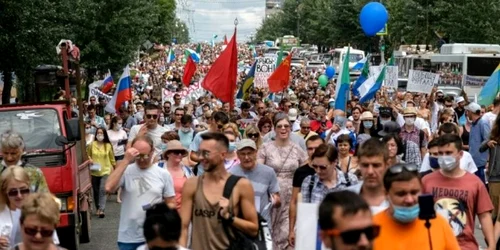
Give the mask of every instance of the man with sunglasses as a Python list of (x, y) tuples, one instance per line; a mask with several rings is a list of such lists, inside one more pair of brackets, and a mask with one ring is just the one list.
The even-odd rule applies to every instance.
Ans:
[(201, 176), (191, 178), (186, 181), (183, 188), (180, 214), (182, 219), (182, 232), (180, 242), (180, 246), (187, 246), (189, 226), (192, 222), (192, 250), (217, 249), (228, 249), (231, 243), (230, 238), (224, 230), (232, 231), (234, 228), (254, 238), (258, 231), (258, 219), (254, 201), (255, 197), (251, 182), (243, 177), (233, 183), (233, 187), (229, 200), (222, 195), (227, 182), (234, 179), (227, 171), (224, 163), (229, 147), (229, 140), (225, 135), (219, 132), (201, 133), (202, 142), (199, 147), (198, 156), (202, 163), (205, 173)]
[(131, 143), (135, 138), (135, 137), (148, 135), (153, 141), (154, 143), (155, 157), (160, 155), (162, 152), (161, 144), (162, 145), (161, 137), (165, 132), (170, 131), (169, 129), (159, 125), (158, 123), (159, 115), (161, 111), (161, 108), (153, 104), (151, 104), (146, 106), (144, 115), (144, 119), (145, 123), (133, 126), (130, 131), (128, 145), (127, 143), (127, 148), (131, 148)]
[(121, 196), (122, 204), (120, 214), (120, 220), (118, 238), (118, 246), (119, 250), (134, 250), (145, 243), (142, 227), (146, 216), (145, 212), (148, 208), (157, 203), (162, 202), (175, 206), (175, 194), (173, 181), (172, 177), (167, 170), (160, 167), (156, 164), (152, 164), (155, 150), (153, 140), (148, 136), (142, 135), (135, 138), (131, 143), (125, 154), (124, 160), (119, 161), (115, 169), (108, 178), (105, 187), (107, 193), (114, 193), (118, 188), (122, 187)]
[[(213, 113), (209, 123), (209, 129), (199, 133), (198, 132), (195, 136), (189, 147), (189, 152), (190, 150), (189, 156), (192, 161), (196, 162), (200, 162), (200, 159), (197, 154), (202, 140), (201, 135), (207, 132), (221, 132), (224, 125), (229, 122), (229, 118), (227, 114), (223, 112), (219, 111)], [(200, 163), (195, 172), (197, 175), (201, 175), (203, 172), (203, 168)]]
[(438, 158), (439, 170), (425, 176), (422, 181), (425, 193), (433, 193), (435, 202), (436, 211), (448, 219), (454, 234), (457, 238), (462, 249), (478, 249), (478, 244), (474, 236), (475, 222), (476, 215), (479, 218), (480, 224), (487, 243), (490, 249), (495, 249), (496, 241), (494, 235), (491, 211), (493, 210), (493, 205), (485, 186), (477, 176), (466, 171), (460, 167), (460, 160), (463, 155), (462, 142), (460, 136), (453, 134), (445, 134), (438, 138)]
[(177, 131), (181, 129), (182, 127), (181, 119), (184, 115), (185, 114), (185, 110), (182, 108), (176, 108), (174, 112), (174, 123), (173, 123), (169, 125), (171, 130)]
[(302, 118), (300, 121), (300, 130), (295, 132), (294, 133), (303, 138), (305, 139), (303, 140), (307, 140), (312, 136), (317, 135), (317, 133), (313, 131), (311, 131), (311, 121), (307, 118)]
[(423, 188), (418, 171), (418, 166), (413, 164), (397, 164), (386, 171), (383, 181), (386, 192), (387, 198), (390, 202), (389, 208), (373, 217), (374, 222), (381, 227), (380, 234), (374, 243), (374, 249), (388, 249), (423, 250), (427, 249), (438, 250), (459, 250), (460, 248), (451, 228), (448, 224), (446, 219), (439, 215), (429, 221), (431, 225), (429, 229), (426, 228), (424, 220), (419, 220), (420, 207), (418, 201), (418, 196), (422, 194)]
[[(373, 240), (380, 234), (380, 226), (374, 224), (369, 206), (360, 196), (350, 191), (344, 190), (333, 192), (326, 195), (319, 208), (319, 220), (320, 236), (323, 243), (327, 248), (334, 250), (371, 250), (373, 247)], [(388, 248), (379, 248), (383, 250)]]

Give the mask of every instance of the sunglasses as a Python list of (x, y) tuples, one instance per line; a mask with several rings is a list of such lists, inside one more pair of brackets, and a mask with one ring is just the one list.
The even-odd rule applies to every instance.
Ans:
[(183, 114), (176, 113), (175, 116), (183, 116)]
[(24, 233), (30, 236), (34, 237), (39, 233), (44, 238), (52, 237), (54, 230), (42, 229), (41, 227), (40, 229), (36, 228), (24, 227)]
[(395, 165), (388, 169), (391, 174), (398, 174), (402, 172), (404, 168), (406, 171), (413, 172), (417, 172), (418, 170), (418, 166), (415, 164), (399, 164)]
[(371, 241), (375, 239), (379, 235), (380, 231), (380, 226), (378, 225), (374, 225), (361, 229), (350, 230), (342, 232), (336, 229), (329, 230), (325, 231), (326, 235), (336, 236), (340, 236), (343, 242), (348, 245), (353, 245), (359, 242), (361, 235), (364, 234), (369, 241)]
[(277, 125), (276, 128), (279, 129), (285, 128), (286, 129), (290, 128), (290, 125)]
[(9, 191), (8, 191), (7, 195), (10, 197), (15, 197), (19, 195), (19, 194), (22, 195), (26, 195), (30, 193), (30, 189), (26, 188), (21, 188), (23, 189), (12, 189)]
[(177, 155), (182, 155), (186, 152), (182, 150), (172, 150), (167, 152), (170, 153)]
[(146, 114), (146, 118), (151, 119), (157, 119), (158, 117), (158, 115)]
[(250, 138), (258, 138), (259, 137), (259, 133), (250, 133), (246, 135)]
[(136, 157), (142, 160), (144, 160), (149, 159), (149, 155), (147, 154), (140, 154)]
[(303, 129), (310, 129), (310, 127), (300, 127)]
[(327, 170), (328, 167), (324, 165), (318, 165), (312, 164), (312, 166), (316, 171), (319, 167), (320, 170)]

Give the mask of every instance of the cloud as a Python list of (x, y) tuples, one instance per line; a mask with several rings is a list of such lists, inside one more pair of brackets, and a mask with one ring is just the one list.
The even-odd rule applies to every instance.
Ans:
[(248, 41), (250, 35), (255, 33), (256, 30), (260, 25), (265, 15), (265, 0), (241, 0), (237, 2), (229, 2), (226, 0), (214, 0), (214, 2), (207, 2), (201, 0), (199, 1), (189, 1), (190, 8), (183, 8), (178, 6), (177, 13), (180, 19), (187, 23), (190, 31), (190, 36), (194, 42), (209, 41), (214, 34), (218, 35), (217, 41), (222, 41), (225, 34), (230, 39), (234, 31), (234, 19), (238, 19), (237, 33), (238, 42)]

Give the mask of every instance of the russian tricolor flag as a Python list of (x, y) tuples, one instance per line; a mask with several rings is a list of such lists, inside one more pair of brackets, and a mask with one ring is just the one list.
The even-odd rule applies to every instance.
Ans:
[(118, 110), (119, 110), (120, 106), (124, 104), (126, 101), (130, 101), (132, 96), (131, 91), (131, 84), (130, 69), (128, 65), (127, 66), (121, 76), (117, 86), (114, 94), (112, 98), (108, 103), (105, 108), (106, 111), (113, 114)]
[(107, 75), (103, 81), (101, 87), (102, 92), (104, 93), (108, 93), (112, 88), (114, 84), (114, 82), (111, 74), (109, 70)]

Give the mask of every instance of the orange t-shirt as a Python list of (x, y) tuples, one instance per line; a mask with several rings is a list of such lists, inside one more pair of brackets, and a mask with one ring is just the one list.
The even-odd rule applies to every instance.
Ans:
[[(428, 232), (425, 226), (425, 221), (419, 219), (407, 224), (403, 224), (396, 222), (388, 213), (388, 209), (374, 216), (374, 223), (381, 227), (379, 236), (374, 240), (374, 250), (425, 250), (430, 249), (429, 244)], [(433, 250), (461, 250), (451, 228), (445, 219), (442, 216), (438, 215), (435, 219), (430, 220), (431, 225), (430, 232)]]

